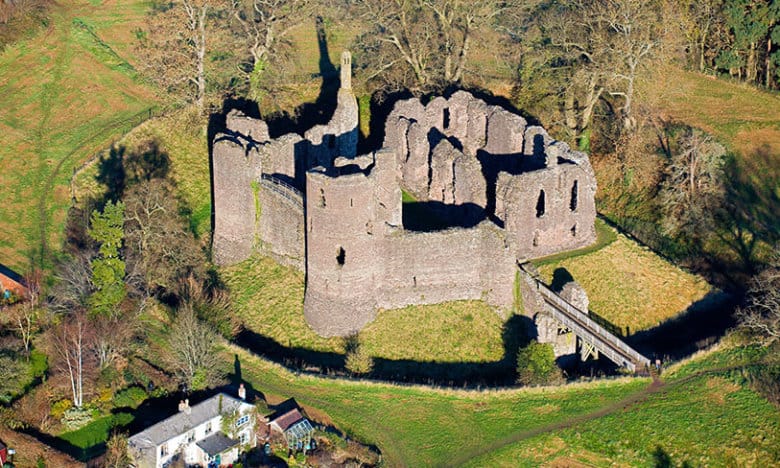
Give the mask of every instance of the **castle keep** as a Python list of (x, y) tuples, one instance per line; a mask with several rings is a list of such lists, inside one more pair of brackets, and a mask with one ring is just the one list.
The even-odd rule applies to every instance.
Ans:
[[(415, 98), (398, 102), (386, 120), (383, 149), (357, 156), (358, 106), (350, 84), (350, 55), (344, 53), (341, 65), (341, 83), (336, 111), (328, 124), (313, 127), (303, 135), (291, 134), (271, 139), (265, 123), (234, 111), (227, 115), (227, 132), (216, 136), (213, 149), (214, 229), (213, 252), (217, 264), (238, 263), (257, 250), (306, 272), (305, 317), (314, 330), (324, 336), (345, 335), (359, 330), (374, 319), (377, 310), (463, 299), (483, 299), (495, 306), (509, 308), (513, 303), (517, 262), (589, 245), (595, 241), (595, 178), (587, 156), (548, 136), (542, 127), (528, 125), (524, 118), (460, 90), (447, 99), (439, 96), (426, 104)], [(404, 211), (413, 208), (425, 219), (414, 219)], [(417, 203), (402, 203), (403, 190)], [(426, 222), (436, 219), (435, 229)]]

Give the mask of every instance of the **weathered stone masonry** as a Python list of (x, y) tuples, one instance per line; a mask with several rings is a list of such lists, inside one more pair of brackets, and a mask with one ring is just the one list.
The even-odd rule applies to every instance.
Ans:
[[(350, 56), (345, 53), (342, 59), (342, 86), (338, 95), (338, 107), (329, 123), (311, 128), (303, 137), (293, 133), (271, 140), (265, 124), (232, 111), (227, 117), (228, 132), (215, 137), (213, 178), (215, 203), (214, 258), (218, 264), (237, 263), (258, 250), (306, 272), (305, 316), (310, 325), (323, 336), (345, 335), (358, 330), (374, 319), (377, 310), (462, 299), (483, 299), (498, 307), (512, 306), (516, 262), (584, 246), (595, 241), (595, 179), (587, 156), (551, 139), (541, 127), (528, 126), (523, 118), (460, 90), (447, 99), (439, 96), (424, 106), (417, 98), (398, 102), (386, 122), (384, 149), (365, 155), (356, 155), (358, 116), (357, 102), (350, 88)], [(403, 225), (402, 188), (453, 227), (431, 232), (413, 231)]]

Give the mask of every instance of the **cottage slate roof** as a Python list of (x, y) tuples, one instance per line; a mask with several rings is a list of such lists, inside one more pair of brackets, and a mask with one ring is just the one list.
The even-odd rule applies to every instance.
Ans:
[(220, 398), (222, 399), (221, 408), (223, 413), (251, 406), (250, 404), (224, 393), (220, 393), (202, 402), (190, 407), (190, 411), (182, 411), (130, 437), (128, 441), (131, 446), (140, 450), (156, 447), (177, 436), (195, 428), (220, 414)]
[(211, 457), (212, 457), (238, 445), (240, 441), (229, 438), (221, 432), (217, 432), (204, 439), (195, 444), (199, 447)]

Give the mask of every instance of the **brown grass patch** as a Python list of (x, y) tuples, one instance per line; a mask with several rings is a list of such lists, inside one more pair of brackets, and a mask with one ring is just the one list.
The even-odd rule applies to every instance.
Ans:
[(739, 385), (722, 377), (711, 377), (706, 382), (707, 391), (704, 396), (706, 400), (721, 405), (725, 404), (727, 396), (741, 389)]
[(544, 415), (559, 411), (560, 409), (561, 408), (557, 405), (547, 404), (540, 406), (533, 409), (533, 413), (540, 415)]

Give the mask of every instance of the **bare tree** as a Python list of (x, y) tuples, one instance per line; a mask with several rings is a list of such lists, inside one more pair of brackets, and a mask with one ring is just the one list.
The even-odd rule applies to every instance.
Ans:
[(293, 28), (314, 16), (317, 0), (231, 0), (231, 9), (233, 20), (239, 25), (241, 32), (241, 41), (246, 47), (251, 58), (251, 62), (247, 68), (250, 76), (250, 91), (256, 98), (259, 92), (256, 88), (263, 73), (272, 62), (278, 62), (280, 58), (284, 57), (283, 50), (289, 45), (287, 38)]
[(484, 28), (491, 25), (496, 17), (502, 13), (507, 3), (493, 0), (475, 2), (464, 0), (369, 0), (349, 2), (352, 15), (372, 25), (370, 30), (358, 38), (357, 43), (362, 59), (367, 81), (377, 78), (396, 88), (405, 87), (423, 91), (435, 86), (441, 87), (461, 82), (467, 70), (471, 49), (475, 39)]
[(88, 352), (92, 337), (90, 324), (83, 312), (79, 311), (65, 318), (52, 333), (52, 345), (58, 361), (58, 366), (68, 377), (74, 406), (78, 408), (82, 407), (84, 400), (84, 380), (92, 366), (91, 356)]
[(596, 20), (602, 23), (603, 34), (599, 35), (604, 41), (599, 46), (610, 50), (612, 80), (617, 86), (609, 92), (613, 96), (621, 96), (623, 100), (620, 110), (624, 128), (631, 131), (636, 125), (633, 109), (637, 81), (641, 73), (648, 65), (650, 59), (660, 44), (661, 34), (659, 30), (662, 23), (659, 6), (656, 0), (606, 0), (593, 3), (593, 11)]
[(6, 317), (14, 331), (18, 333), (28, 357), (30, 352), (32, 338), (39, 328), (41, 316), (40, 303), (42, 275), (40, 271), (36, 270), (26, 276), (25, 281), (26, 288), (23, 300), (19, 303), (9, 308), (5, 311)]
[(715, 210), (720, 205), (724, 195), (723, 169), (725, 161), (725, 148), (702, 131), (694, 129), (686, 129), (678, 139), (678, 151), (673, 154), (666, 171), (666, 177), (662, 184), (660, 196), (661, 204), (664, 211), (664, 229), (669, 235), (685, 234), (694, 240), (700, 236), (702, 232), (707, 232)]
[(204, 257), (197, 243), (179, 213), (179, 208), (171, 182), (166, 179), (152, 179), (135, 184), (126, 192), (125, 199), (126, 208), (125, 215), (126, 243), (130, 282), (140, 291), (149, 294), (161, 288), (170, 291), (174, 290), (180, 278), (186, 278), (189, 274), (202, 275)]
[(216, 24), (212, 19), (227, 6), (226, 0), (177, 0), (161, 7), (156, 8), (148, 18), (146, 29), (141, 41), (142, 54), (147, 58), (142, 64), (142, 69), (149, 78), (169, 93), (181, 95), (194, 102), (200, 110), (204, 109), (207, 84), (206, 58), (209, 47), (211, 25)]
[(741, 326), (761, 337), (765, 344), (770, 345), (780, 340), (780, 245), (775, 245), (772, 260), (767, 268), (754, 278), (752, 285), (748, 293), (748, 305), (738, 311), (738, 316)]
[(97, 360), (98, 368), (103, 369), (116, 362), (121, 356), (125, 356), (138, 330), (138, 325), (135, 318), (131, 317), (129, 313), (126, 313), (122, 316), (95, 316), (92, 320), (92, 326), (94, 329), (94, 338), (89, 348)]
[(88, 307), (88, 299), (95, 290), (91, 280), (92, 276), (92, 270), (89, 253), (76, 253), (74, 257), (66, 261), (59, 266), (55, 274), (57, 282), (48, 301), (48, 308), (55, 312), (66, 313), (79, 309)]
[(211, 327), (199, 321), (195, 312), (189, 304), (186, 304), (177, 311), (175, 319), (170, 331), (168, 342), (170, 353), (168, 361), (182, 384), (188, 389), (200, 389), (206, 387), (214, 375), (214, 370), (217, 363), (215, 352), (217, 341), (217, 336)]

